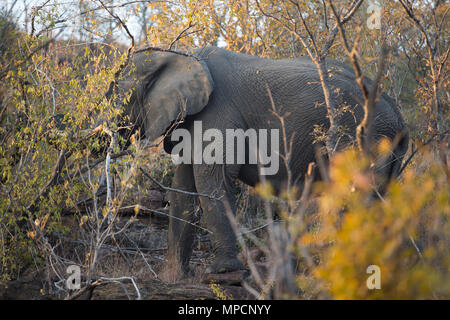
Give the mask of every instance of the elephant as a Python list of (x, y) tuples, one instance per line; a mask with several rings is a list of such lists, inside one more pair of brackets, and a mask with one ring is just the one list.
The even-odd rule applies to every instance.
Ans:
[[(176, 165), (169, 200), (168, 264), (171, 269), (176, 267), (184, 274), (188, 274), (196, 229), (197, 209), (200, 204), (207, 229), (212, 233), (213, 262), (206, 270), (211, 273), (222, 273), (245, 269), (243, 263), (237, 258), (238, 250), (237, 240), (227, 212), (234, 212), (236, 204), (234, 188), (236, 179), (252, 187), (265, 179), (279, 195), (289, 183), (302, 188), (309, 163), (315, 161), (315, 149), (319, 143), (312, 132), (319, 126), (327, 129), (329, 125), (323, 92), (315, 64), (307, 57), (274, 60), (230, 51), (217, 47), (204, 47), (187, 54), (159, 51), (136, 54), (125, 79), (119, 82), (119, 89), (124, 92), (132, 89), (132, 94), (124, 109), (126, 115), (137, 129), (151, 141), (163, 137), (164, 149), (167, 153), (190, 159)], [(225, 135), (228, 129), (256, 130), (270, 130), (281, 133), (268, 142), (268, 147), (279, 145), (276, 156), (271, 159), (280, 163), (278, 171), (261, 176), (261, 164), (251, 162), (249, 154), (254, 148), (249, 136), (245, 136), (245, 161), (225, 161), (213, 163), (193, 159), (209, 144), (204, 139), (199, 146), (180, 152), (173, 134), (180, 129), (191, 134), (191, 142), (195, 145), (195, 129), (204, 134), (211, 128)], [(362, 94), (351, 69), (338, 61), (329, 59), (327, 64), (335, 69), (329, 81), (332, 86), (332, 99), (347, 106), (340, 119), (346, 130), (339, 141), (339, 150), (353, 143), (356, 129), (364, 115)], [(393, 141), (400, 135), (400, 140), (392, 151), (383, 173), (393, 178), (399, 171), (403, 157), (408, 147), (408, 129), (394, 101), (385, 93), (377, 99), (373, 124), (376, 140), (385, 137)], [(286, 164), (286, 145), (289, 145), (290, 157)], [(225, 152), (222, 148), (222, 154), (215, 154), (216, 159), (225, 158)], [(238, 158), (236, 147), (231, 151)], [(315, 178), (320, 179), (320, 173), (315, 173)], [(364, 79), (369, 85), (371, 79)]]

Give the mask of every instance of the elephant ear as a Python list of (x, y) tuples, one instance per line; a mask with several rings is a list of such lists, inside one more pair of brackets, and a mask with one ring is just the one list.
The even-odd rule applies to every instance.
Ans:
[(140, 113), (145, 112), (142, 119), (145, 130), (146, 137), (151, 141), (165, 134), (171, 127), (175, 123), (182, 120), (189, 115), (193, 115), (199, 112), (207, 105), (210, 95), (213, 90), (213, 81), (208, 68), (204, 62), (198, 60), (194, 57), (173, 53), (157, 52), (149, 55), (145, 54), (140, 55), (135, 58), (135, 68), (137, 77), (136, 94), (139, 101), (136, 107), (141, 108)]

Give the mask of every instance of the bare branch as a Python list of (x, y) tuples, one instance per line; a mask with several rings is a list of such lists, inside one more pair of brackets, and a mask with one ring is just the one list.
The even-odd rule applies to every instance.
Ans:
[(50, 2), (50, 0), (46, 0), (42, 5), (35, 7), (33, 7), (33, 11), (31, 21), (31, 35), (33, 36), (35, 32), (35, 19), (38, 12), (40, 10), (46, 5)]
[(193, 58), (197, 60), (200, 60), (196, 55), (183, 52), (170, 49), (168, 49), (152, 46), (147, 46), (136, 50), (135, 53), (140, 53), (149, 51), (153, 51), (164, 52), (172, 53), (184, 56)]
[(173, 45), (179, 40), (180, 40), (187, 31), (195, 25), (191, 22), (193, 21), (189, 21), (189, 22), (188, 26), (181, 31), (177, 36), (170, 44), (168, 48), (168, 50), (172, 50)]
[[(339, 30), (338, 25), (336, 23), (329, 35), (327, 40), (321, 53), (321, 56), (324, 57), (326, 56), (334, 41)], [(365, 0), (354, 0), (352, 4), (349, 7), (340, 24), (344, 24), (348, 22), (359, 8), (363, 2)], [(324, 2), (324, 7), (326, 8), (325, 4)]]
[(132, 55), (134, 54), (135, 48), (135, 40), (128, 27), (119, 16), (113, 13), (109, 8), (105, 6), (102, 0), (98, 0), (101, 4), (104, 9), (115, 19), (116, 19), (125, 30), (127, 34), (131, 41), (131, 43), (127, 50), (126, 58), (124, 62), (120, 65), (118, 69), (114, 75), (114, 80), (110, 84), (109, 88), (105, 96), (109, 100), (114, 94), (117, 89), (118, 83), (119, 78), (123, 71), (128, 65)]
[(193, 196), (196, 196), (205, 197), (212, 200), (221, 200), (223, 196), (219, 197), (219, 198), (214, 196), (213, 194), (205, 194), (193, 192), (190, 192), (165, 186), (163, 185), (150, 175), (144, 168), (140, 167), (140, 169), (144, 175), (148, 178), (160, 188), (162, 189), (162, 190), (175, 192)]

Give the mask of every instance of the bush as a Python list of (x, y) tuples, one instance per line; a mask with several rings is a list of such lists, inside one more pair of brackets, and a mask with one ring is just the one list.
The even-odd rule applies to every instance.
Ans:
[[(450, 207), (450, 192), (449, 183), (441, 164), (428, 152), (414, 168), (406, 169), (402, 180), (393, 182), (384, 198), (368, 205), (367, 200), (372, 190), (370, 177), (364, 172), (365, 163), (356, 151), (352, 150), (337, 155), (333, 161), (330, 172), (331, 182), (321, 184), (318, 190), (321, 194), (319, 201), (318, 226), (314, 232), (303, 235), (297, 244), (311, 248), (320, 248), (317, 252), (320, 262), (311, 274), (313, 279), (303, 276), (299, 278), (299, 286), (306, 286), (316, 294), (323, 291), (337, 299), (413, 299), (450, 298), (450, 255), (448, 250), (450, 225), (449, 219)], [(369, 290), (365, 282), (371, 275), (366, 272), (370, 264), (379, 266), (381, 273), (381, 289)], [(427, 163), (427, 169), (422, 171), (419, 163)]]

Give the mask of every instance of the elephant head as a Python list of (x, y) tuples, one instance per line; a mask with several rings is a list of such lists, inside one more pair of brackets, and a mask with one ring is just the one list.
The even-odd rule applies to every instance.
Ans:
[(125, 107), (125, 113), (136, 128), (141, 129), (141, 133), (150, 141), (168, 133), (177, 123), (181, 123), (185, 117), (199, 113), (208, 103), (210, 95), (213, 90), (213, 80), (207, 66), (194, 56), (169, 52), (154, 52), (150, 54), (143, 53), (136, 56), (125, 73), (125, 80), (119, 81), (119, 89), (122, 93), (132, 90), (132, 94), (129, 102)]

